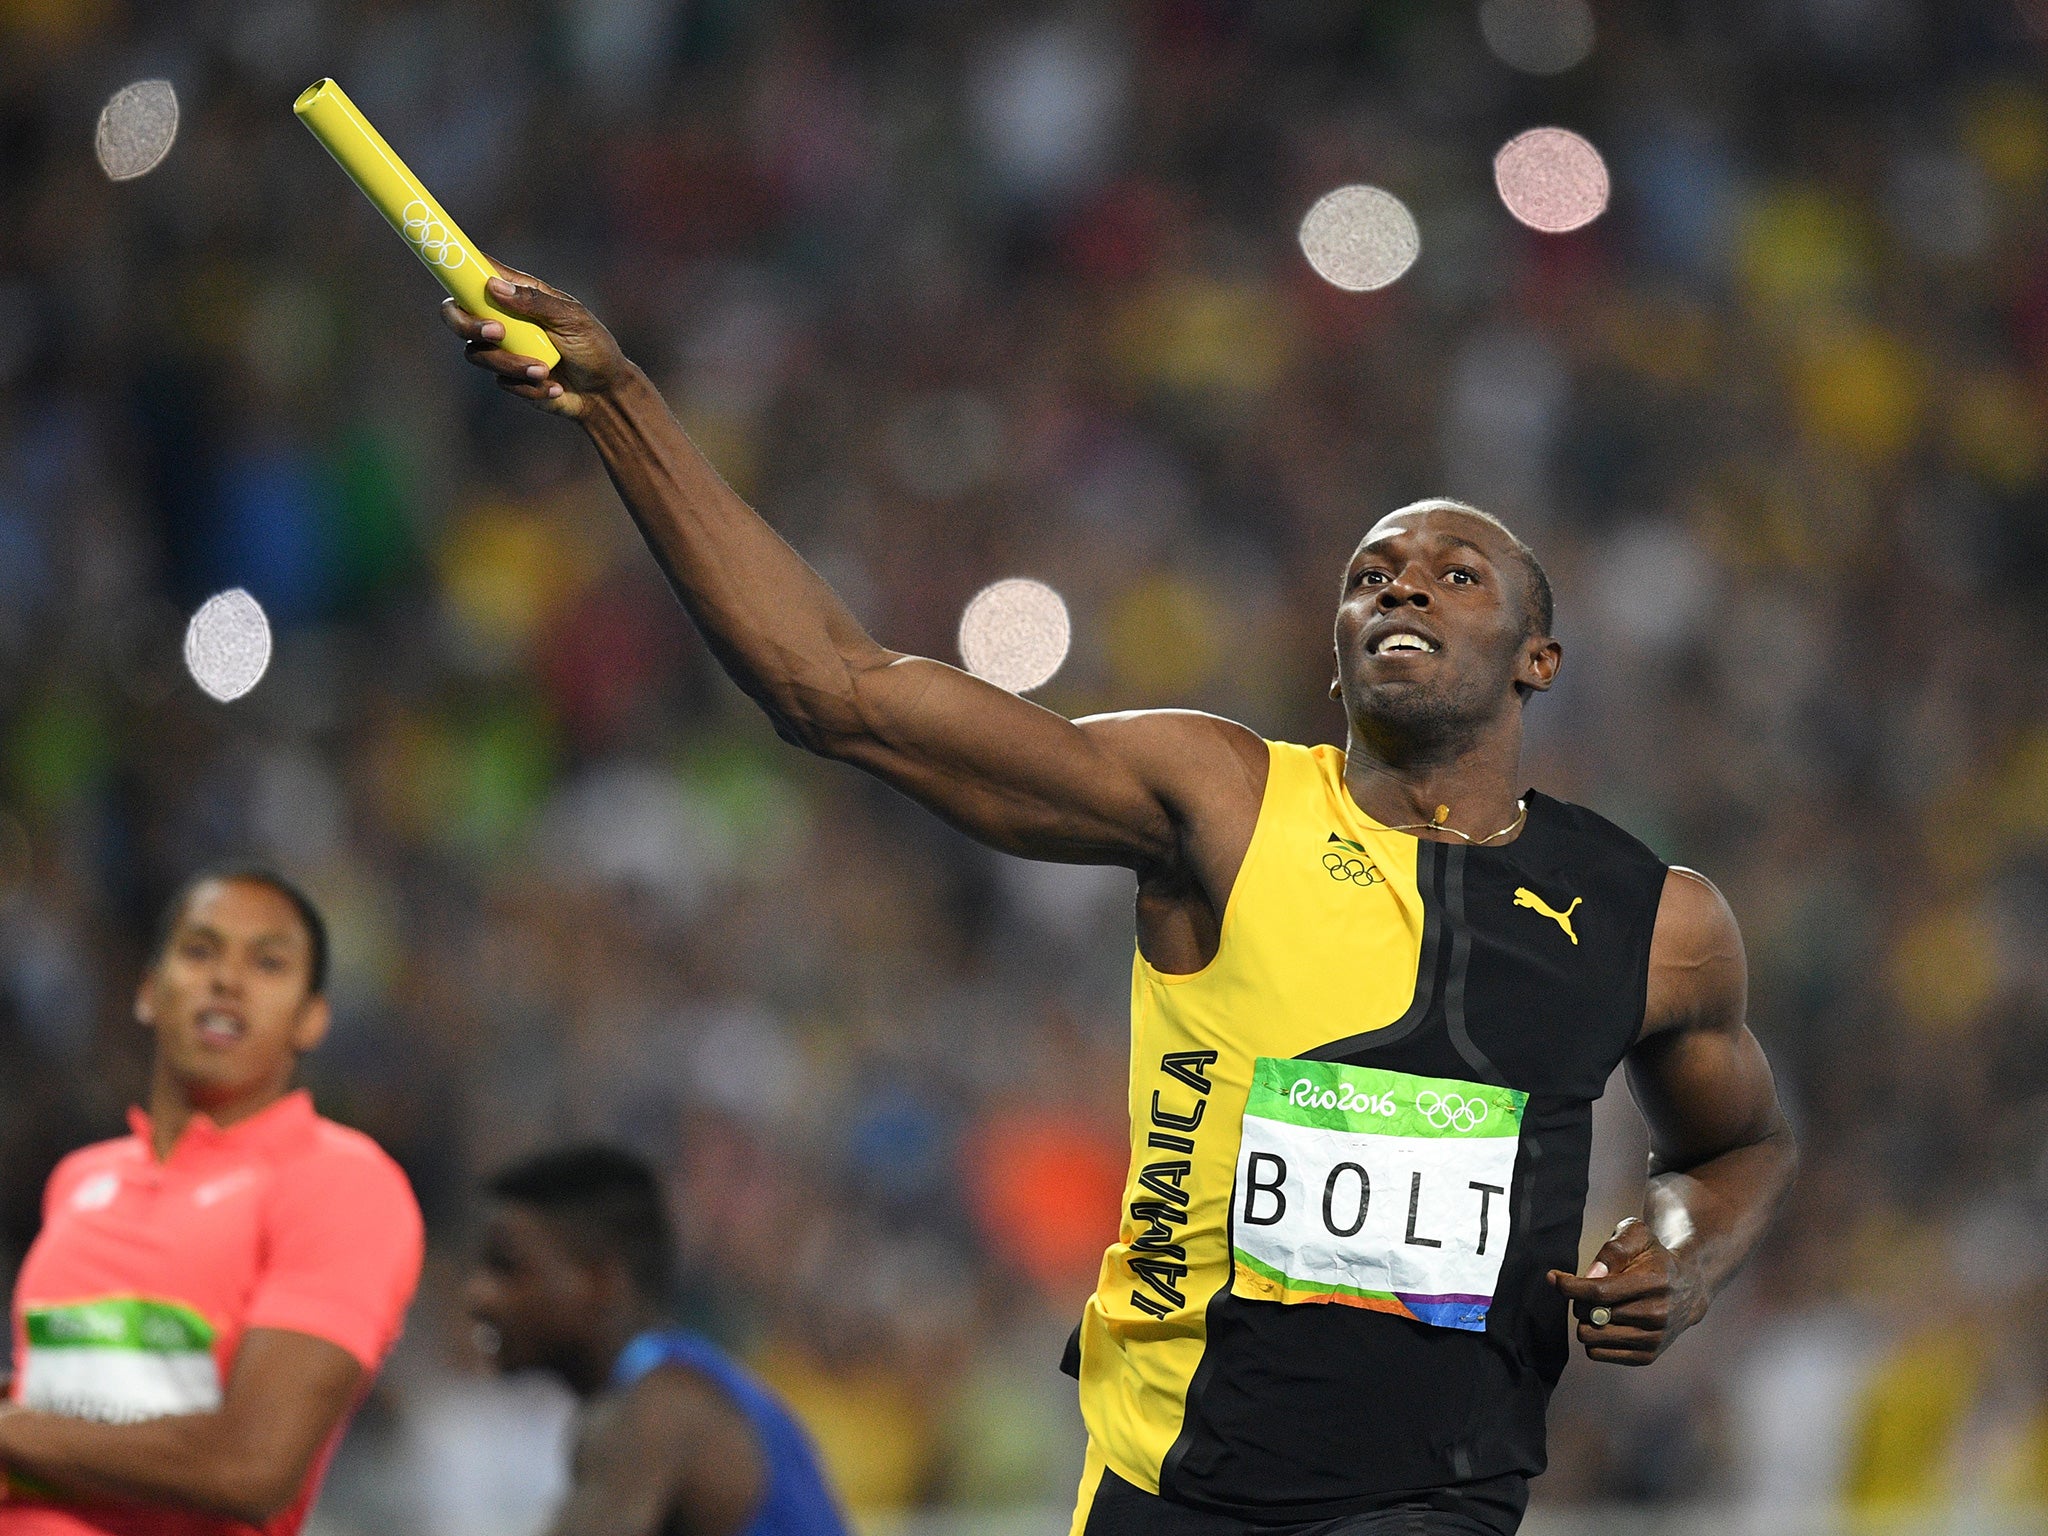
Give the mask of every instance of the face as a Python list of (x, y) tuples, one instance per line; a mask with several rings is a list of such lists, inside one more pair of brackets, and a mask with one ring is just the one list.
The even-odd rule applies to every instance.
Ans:
[(330, 1019), (325, 999), (311, 993), (312, 941), (295, 905), (281, 893), (259, 882), (205, 881), (189, 894), (160, 956), (142, 982), (136, 1001), (136, 1019), (155, 1033), (158, 1063), (186, 1090), (196, 1108), (214, 1109), (285, 1090), (299, 1055), (319, 1043)]
[(1347, 567), (1335, 628), (1337, 691), (1352, 717), (1417, 739), (1459, 734), (1519, 704), (1517, 685), (1539, 691), (1551, 685), (1562, 651), (1553, 639), (1528, 636), (1525, 576), (1506, 538), (1490, 524), (1452, 507), (1425, 506), (1391, 513), (1367, 533)]
[(563, 1240), (534, 1210), (502, 1202), (492, 1210), (465, 1284), (465, 1300), (482, 1351), (499, 1371), (560, 1368), (577, 1357), (582, 1340), (607, 1304), (605, 1277), (597, 1268), (577, 1260)]

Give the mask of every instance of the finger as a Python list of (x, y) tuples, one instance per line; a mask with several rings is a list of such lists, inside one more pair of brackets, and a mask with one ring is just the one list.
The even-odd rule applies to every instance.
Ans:
[(1623, 1218), (1599, 1252), (1587, 1273), (1590, 1278), (1618, 1272), (1637, 1261), (1651, 1246), (1653, 1237), (1647, 1224), (1637, 1217)]
[(1570, 1277), (1577, 1288), (1565, 1290), (1568, 1296), (1606, 1304), (1618, 1308), (1622, 1305), (1668, 1294), (1672, 1278), (1662, 1266), (1643, 1265), (1598, 1279), (1587, 1277)]
[(1592, 1361), (1637, 1367), (1646, 1366), (1654, 1362), (1657, 1357), (1655, 1352), (1594, 1347), (1587, 1347), (1587, 1358)]
[(547, 281), (498, 261), (492, 257), (492, 264), (501, 276), (515, 283), (533, 287), (543, 293), (574, 302), (573, 297)]
[(1610, 1280), (1576, 1275), (1569, 1272), (1553, 1270), (1549, 1272), (1549, 1278), (1554, 1287), (1572, 1300), (1597, 1301), (1606, 1299), (1608, 1286), (1614, 1282)]
[(504, 391), (530, 401), (543, 404), (560, 399), (565, 393), (563, 386), (555, 381), (534, 382), (522, 378), (501, 376), (494, 381)]
[(532, 275), (492, 257), (487, 257), (493, 267), (500, 276), (516, 283), (523, 283), (535, 286), (543, 286), (540, 280)]
[(546, 329), (556, 329), (575, 322), (581, 308), (573, 301), (529, 279), (522, 284), (500, 277), (487, 280), (486, 289), (493, 303), (510, 314), (533, 321)]
[(485, 341), (472, 341), (465, 344), (465, 354), (472, 363), (493, 372), (538, 380), (545, 378), (547, 371), (546, 365), (533, 358), (504, 350), (499, 343)]
[(448, 298), (440, 305), (440, 313), (445, 325), (467, 340), (502, 341), (506, 331), (500, 321), (476, 315), (462, 308), (456, 300)]
[(1660, 1331), (1668, 1326), (1670, 1315), (1668, 1303), (1662, 1298), (1652, 1298), (1627, 1307), (1593, 1303), (1575, 1303), (1572, 1309), (1574, 1316), (1580, 1323), (1598, 1327), (1623, 1326)]
[(1606, 1288), (1605, 1294), (1611, 1305), (1619, 1306), (1633, 1302), (1669, 1296), (1673, 1277), (1660, 1266), (1641, 1266), (1611, 1277), (1602, 1283)]
[(1624, 1326), (1618, 1321), (1603, 1327), (1597, 1327), (1582, 1321), (1576, 1329), (1576, 1335), (1580, 1342), (1590, 1347), (1655, 1350), (1664, 1336), (1661, 1329)]

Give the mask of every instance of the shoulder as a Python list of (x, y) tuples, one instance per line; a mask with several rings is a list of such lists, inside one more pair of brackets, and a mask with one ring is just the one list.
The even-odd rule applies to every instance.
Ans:
[(698, 1364), (690, 1360), (665, 1360), (648, 1371), (627, 1389), (624, 1396), (645, 1412), (668, 1412), (677, 1409), (696, 1409), (706, 1411), (737, 1411), (737, 1407), (723, 1385)]
[(1746, 957), (1738, 922), (1723, 894), (1704, 874), (1679, 866), (1670, 866), (1665, 873), (1651, 949), (1651, 987), (1644, 1028), (1646, 1034), (1676, 1029), (1741, 1023), (1746, 1006)]
[(336, 1201), (383, 1216), (406, 1218), (416, 1225), (420, 1220), (415, 1196), (407, 1175), (395, 1160), (368, 1135), (324, 1118), (315, 1119), (310, 1135), (279, 1166), (280, 1177), (274, 1183), (274, 1189), (294, 1202), (332, 1208)]
[(101, 1173), (117, 1172), (140, 1161), (144, 1154), (137, 1138), (131, 1135), (90, 1144), (70, 1152), (58, 1162), (45, 1183), (45, 1207), (52, 1205), (87, 1179)]
[(1191, 710), (1159, 709), (1092, 715), (1075, 721), (1094, 743), (1133, 767), (1153, 786), (1182, 798), (1205, 794), (1247, 792), (1256, 797), (1263, 794), (1273, 748), (1252, 729), (1219, 716)]
[(1622, 826), (1590, 808), (1531, 790), (1526, 797), (1532, 831), (1568, 840), (1576, 854), (1583, 856), (1589, 850), (1600, 856), (1632, 865), (1651, 879), (1669, 867), (1646, 843)]
[(1654, 950), (1671, 959), (1705, 960), (1732, 950), (1739, 953), (1741, 946), (1740, 927), (1726, 898), (1707, 876), (1690, 868), (1674, 865), (1666, 867), (1658, 913)]
[(138, 1162), (144, 1153), (137, 1138), (131, 1135), (96, 1142), (76, 1149), (62, 1157), (50, 1174), (50, 1187), (104, 1170), (121, 1168)]
[(1252, 729), (1220, 716), (1192, 710), (1154, 709), (1099, 714), (1081, 717), (1075, 723), (1097, 741), (1137, 755), (1152, 752), (1196, 752), (1212, 763), (1235, 759), (1246, 764), (1256, 763), (1263, 769), (1269, 745)]
[(685, 1360), (664, 1360), (612, 1395), (586, 1418), (578, 1443), (581, 1455), (600, 1461), (623, 1455), (644, 1455), (657, 1447), (692, 1453), (717, 1433), (753, 1436), (751, 1420), (721, 1384), (708, 1373)]

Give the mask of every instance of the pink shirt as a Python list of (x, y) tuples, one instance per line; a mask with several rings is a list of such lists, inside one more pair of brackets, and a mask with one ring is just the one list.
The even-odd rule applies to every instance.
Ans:
[[(301, 1090), (226, 1131), (196, 1115), (162, 1164), (154, 1159), (148, 1116), (131, 1110), (131, 1136), (82, 1148), (59, 1164), (45, 1191), (42, 1229), (17, 1276), (13, 1306), (14, 1398), (32, 1406), (117, 1422), (217, 1408), (243, 1334), (250, 1328), (286, 1329), (323, 1338), (350, 1352), (372, 1378), (395, 1343), (419, 1277), (423, 1251), (422, 1219), (405, 1174), (370, 1138), (319, 1117)], [(0, 1504), (0, 1536), (249, 1536), (255, 1528), (234, 1521), (179, 1511), (36, 1501), (18, 1496)], [(293, 1504), (263, 1528), (264, 1536), (293, 1536), (305, 1519), (339, 1432), (338, 1428)]]

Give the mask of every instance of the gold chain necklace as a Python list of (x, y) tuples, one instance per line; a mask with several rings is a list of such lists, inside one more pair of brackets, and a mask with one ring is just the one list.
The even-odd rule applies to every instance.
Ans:
[(1424, 830), (1448, 833), (1461, 839), (1469, 845), (1480, 846), (1517, 832), (1526, 820), (1526, 801), (1517, 800), (1517, 815), (1509, 824), (1484, 837), (1474, 837), (1446, 824), (1451, 809), (1446, 805), (1438, 805), (1431, 819), (1424, 823), (1387, 827), (1382, 830), (1393, 832), (1418, 832)]

